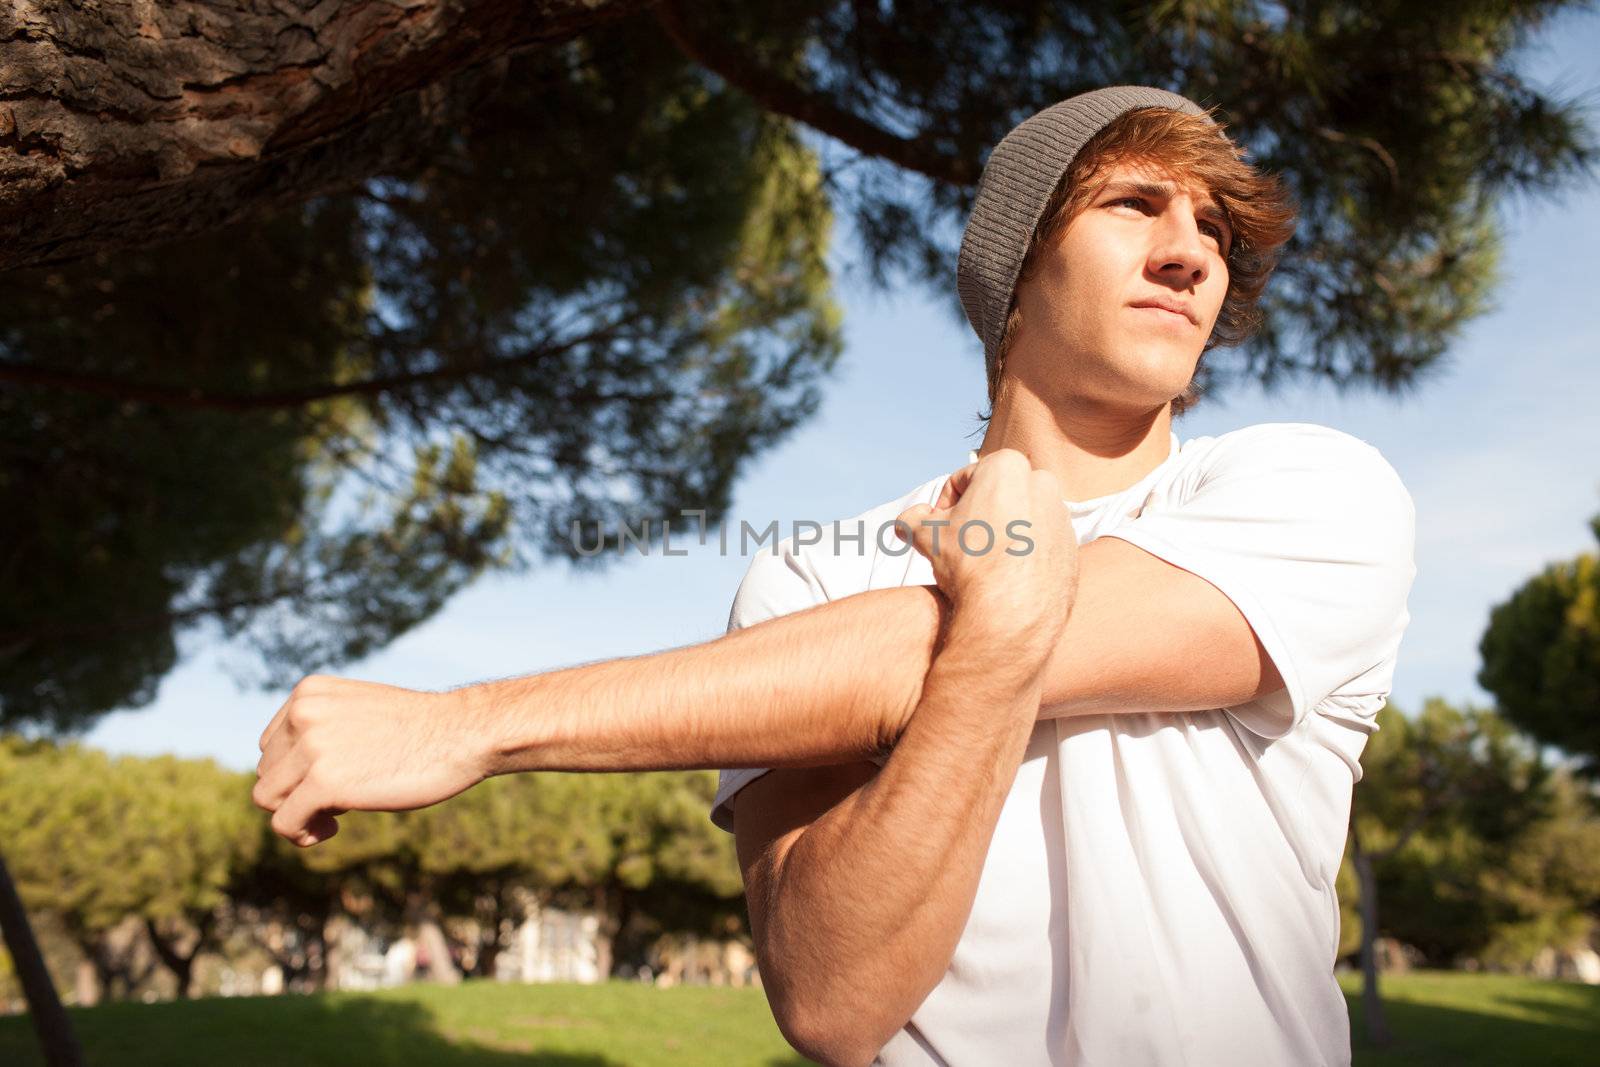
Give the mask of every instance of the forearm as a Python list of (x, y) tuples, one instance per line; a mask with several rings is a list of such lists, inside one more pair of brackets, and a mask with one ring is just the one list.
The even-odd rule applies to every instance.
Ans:
[(793, 1032), (808, 1036), (828, 1061), (865, 1063), (899, 1030), (944, 974), (969, 916), (994, 829), (1032, 731), (1039, 703), (1038, 664), (1006, 644), (973, 633), (956, 611), (944, 647), (929, 672), (921, 700), (897, 747), (877, 776), (823, 815), (799, 836), (772, 877), (764, 930), (759, 935), (766, 986), (776, 1008), (781, 1004)]
[(888, 751), (899, 738), (918, 703), (949, 604), (931, 585), (865, 592), (743, 629), (703, 644), (458, 689), (476, 731), (492, 747), (489, 774), (536, 770), (594, 771), (827, 765), (863, 759)]

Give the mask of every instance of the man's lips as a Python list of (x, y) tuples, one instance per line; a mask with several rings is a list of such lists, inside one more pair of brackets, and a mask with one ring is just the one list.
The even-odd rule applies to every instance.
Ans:
[(1163, 302), (1146, 301), (1129, 305), (1135, 309), (1159, 312), (1174, 319), (1180, 319), (1192, 325), (1198, 324), (1193, 314), (1180, 305), (1169, 305)]

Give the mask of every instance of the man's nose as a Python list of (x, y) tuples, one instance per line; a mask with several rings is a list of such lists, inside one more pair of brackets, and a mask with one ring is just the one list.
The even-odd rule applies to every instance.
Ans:
[(1149, 266), (1154, 273), (1165, 277), (1180, 276), (1186, 286), (1197, 286), (1207, 278), (1209, 269), (1209, 258), (1197, 223), (1193, 216), (1192, 207), (1178, 200), (1169, 203), (1158, 219), (1156, 227), (1157, 240), (1151, 251)]

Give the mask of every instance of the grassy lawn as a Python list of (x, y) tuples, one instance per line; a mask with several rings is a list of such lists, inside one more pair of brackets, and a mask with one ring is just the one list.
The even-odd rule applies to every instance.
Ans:
[(1380, 1054), (1365, 1046), (1358, 975), (1342, 979), (1350, 1007), (1355, 1067), (1383, 1067), (1404, 1064), (1408, 1067), (1515, 1065), (1591, 1065), (1600, 1063), (1600, 987), (1499, 975), (1446, 972), (1421, 972), (1380, 979), (1395, 1044)]
[[(225, 1064), (231, 1067), (306, 1067), (358, 1065), (362, 1067), (655, 1067), (659, 1065), (754, 1065), (773, 1067), (808, 1064), (782, 1039), (760, 990), (713, 987), (656, 988), (637, 983), (615, 982), (602, 985), (466, 983), (454, 988), (414, 985), (375, 992), (276, 997), (210, 998), (184, 1003), (116, 1003), (70, 1012), (91, 1067), (168, 1067), (183, 1064)], [(0, 1018), (0, 1065), (7, 1067), (42, 1064), (26, 1017)]]
[[(533, 1064), (548, 1067), (653, 1067), (659, 1065), (794, 1067), (807, 1063), (782, 1041), (760, 990), (694, 987), (660, 990), (632, 983), (519, 985), (476, 982), (453, 988), (416, 986), (365, 994), (198, 1000), (190, 1003), (116, 1004), (71, 1012), (91, 1065), (107, 1067), (195, 1064), (411, 1067), (496, 1067)], [(1383, 980), (1397, 1045), (1380, 1055), (1364, 1048), (1356, 982), (1348, 981), (1357, 1067), (1534, 1064), (1548, 1067), (1600, 1063), (1600, 987), (1487, 975), (1426, 972)], [(16, 1067), (41, 1063), (26, 1017), (0, 1018), (0, 1064)]]

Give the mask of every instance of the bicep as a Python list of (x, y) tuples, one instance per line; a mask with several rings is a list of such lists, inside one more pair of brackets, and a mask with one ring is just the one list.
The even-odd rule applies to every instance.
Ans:
[(1046, 670), (1041, 718), (1122, 711), (1183, 712), (1236, 706), (1283, 688), (1284, 680), (1243, 614), (1230, 598), (1210, 582), (1112, 534), (1094, 539), (1080, 549), (1078, 591), (1069, 619)]
[(808, 827), (874, 777), (881, 768), (869, 760), (829, 766), (773, 769), (741, 789), (732, 805), (736, 852), (745, 886), (754, 939), (759, 952), (764, 942), (767, 915), (777, 880), (789, 851)]

